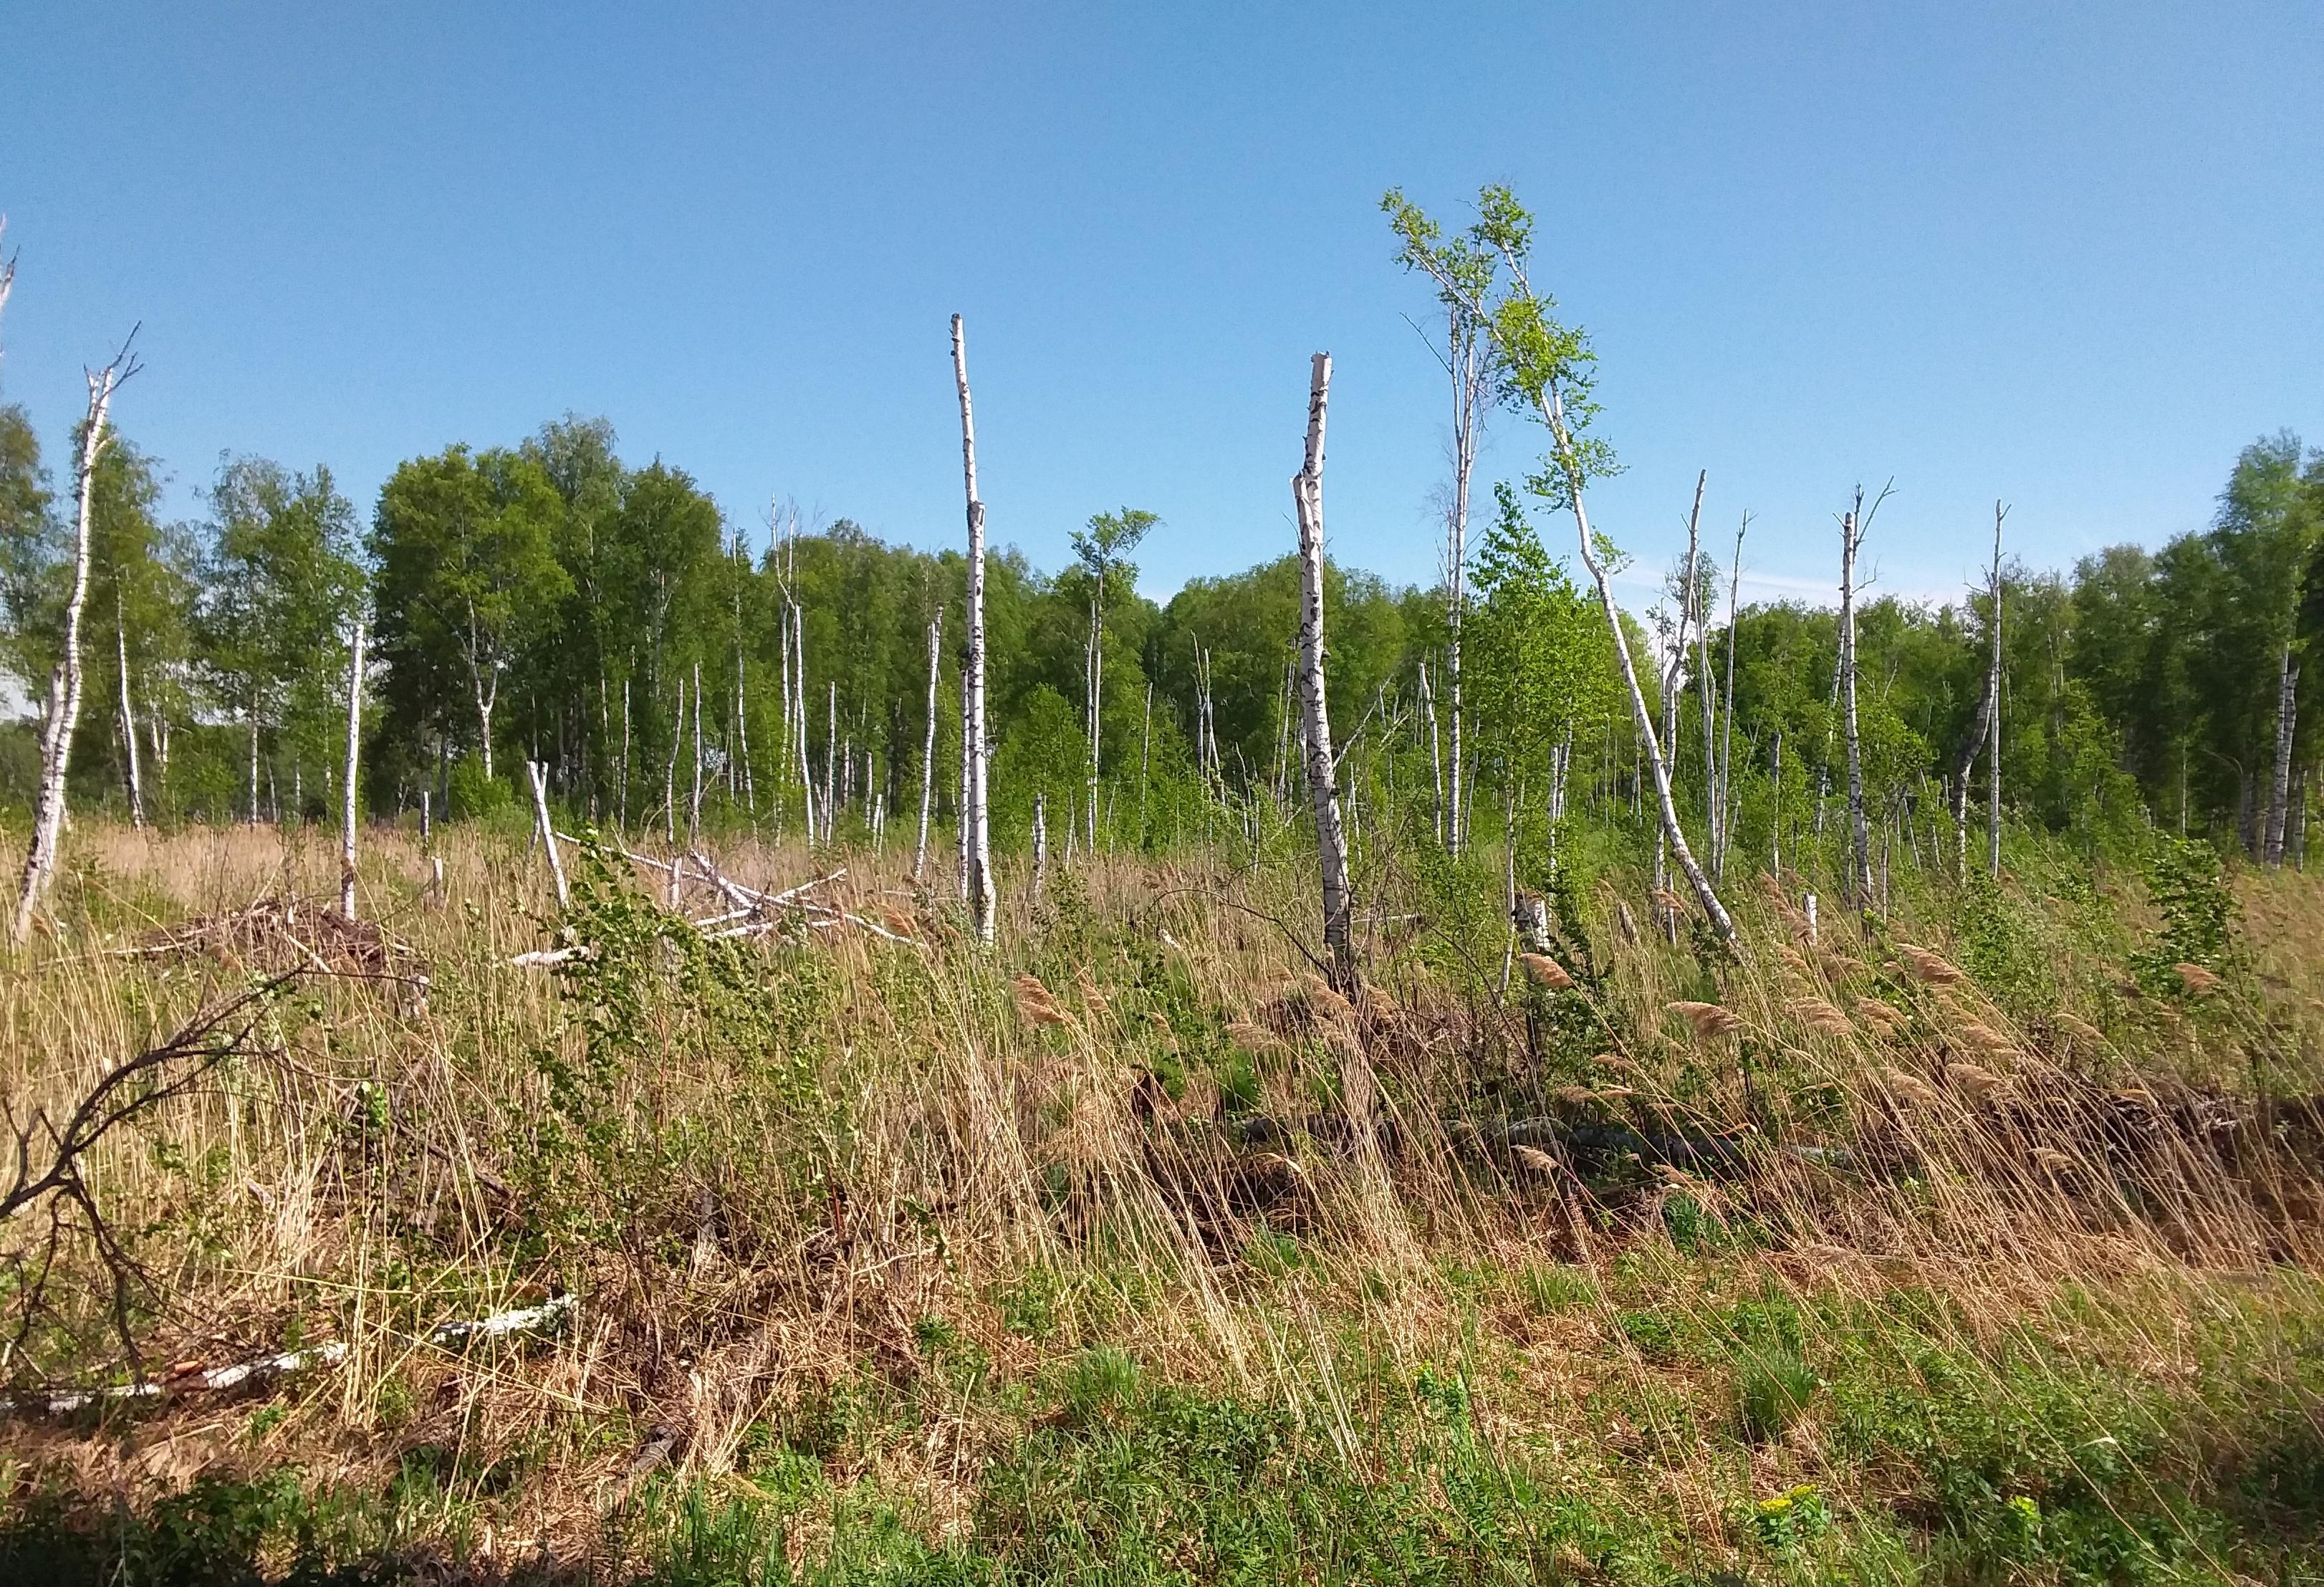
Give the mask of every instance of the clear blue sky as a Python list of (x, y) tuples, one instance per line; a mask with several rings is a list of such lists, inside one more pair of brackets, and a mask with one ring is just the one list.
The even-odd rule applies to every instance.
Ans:
[[(25, 5), (0, 33), (0, 200), (23, 269), (3, 327), (5, 397), (30, 403), (58, 460), (81, 380), (134, 320), (149, 370), (120, 400), (119, 422), (173, 470), (172, 510), (191, 516), (222, 448), (332, 466), (364, 509), (397, 459), (454, 441), (510, 443), (567, 409), (611, 417), (630, 458), (682, 465), (757, 533), (771, 493), (923, 546), (954, 541), (962, 521), (946, 317), (966, 313), (992, 531), (1049, 567), (1090, 512), (1128, 503), (1165, 516), (1144, 557), (1149, 593), (1285, 551), (1310, 350), (1338, 358), (1326, 506), (1335, 556), (1405, 580), (1436, 577), (1443, 379), (1405, 317), (1428, 313), (1428, 292), (1397, 270), (1376, 200), (1390, 183), (1452, 215), (1483, 180), (1508, 181), (1542, 214), (1540, 273), (1600, 348), (1605, 432), (1628, 467), (1596, 496), (1597, 517), (1651, 569), (1671, 558), (1698, 466), (1718, 546), (1748, 506), (1758, 593), (1827, 588), (1837, 552), (1831, 516), (1854, 482), (1898, 482), (1870, 547), (1887, 588), (1947, 593), (1978, 558), (1996, 495), (2011, 500), (2015, 543), (2037, 564), (2201, 525), (2238, 447), (2281, 426), (2324, 438), (2324, 8), (2315, 5)], [(1485, 466), (1516, 475), (1536, 437), (1507, 419)]]

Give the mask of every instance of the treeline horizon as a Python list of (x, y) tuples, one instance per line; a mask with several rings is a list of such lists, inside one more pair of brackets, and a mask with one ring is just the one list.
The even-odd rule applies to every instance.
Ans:
[[(224, 458), (199, 524), (160, 521), (160, 464), (115, 433), (93, 474), (85, 703), (70, 761), (76, 807), (128, 813), (133, 723), (146, 814), (157, 819), (281, 819), (336, 810), (351, 641), (359, 620), (370, 630), (362, 801), (374, 818), (429, 808), (454, 819), (529, 796), (522, 762), (540, 762), (553, 797), (583, 818), (633, 829), (743, 820), (771, 835), (825, 834), (915, 826), (930, 752), (932, 821), (948, 832), (957, 813), (964, 556), (885, 543), (846, 519), (812, 530), (779, 507), (769, 544), (756, 553), (682, 467), (623, 463), (609, 421), (567, 415), (511, 448), (456, 446), (400, 465), (365, 517), (322, 466), (303, 473), (247, 455)], [(2003, 563), (2002, 785), (2009, 817), (2093, 840), (2144, 823), (2301, 863), (2320, 743), (2297, 684), (2324, 623), (2324, 458), (2287, 432), (2255, 441), (2232, 465), (2213, 525), (2155, 549), (2116, 545), (2056, 572)], [(1256, 794), (1285, 812), (1297, 803), (1297, 553), (1188, 583), (1161, 602), (1135, 588), (1137, 538), (1169, 526), (1130, 507), (1096, 515), (1074, 563), (1045, 574), (1013, 548), (988, 557), (986, 600), (996, 839), (1021, 848), (1041, 809), (1051, 844), (1168, 845)], [(1505, 491), (1463, 568), (1463, 724), (1448, 693), (1449, 594), (1334, 564), (1327, 571), (1328, 691), (1348, 798), (1455, 843), (1500, 828), (1548, 850), (1557, 819), (1620, 811), (1644, 832), (1638, 743), (1603, 625), (1516, 491)], [(1668, 570), (1660, 603), (1625, 618), (1691, 816), (1764, 863), (1827, 835), (1840, 762), (1838, 610), (1796, 598), (1741, 605), (1720, 558), (1705, 549)], [(1857, 640), (1865, 794), (1889, 842), (1930, 853), (1981, 789), (1991, 592), (1947, 602), (1858, 598)], [(0, 407), (0, 669), (36, 703), (60, 651), (75, 502), (56, 488), (29, 415)], [(0, 736), (5, 800), (29, 804), (39, 769), (23, 721)]]

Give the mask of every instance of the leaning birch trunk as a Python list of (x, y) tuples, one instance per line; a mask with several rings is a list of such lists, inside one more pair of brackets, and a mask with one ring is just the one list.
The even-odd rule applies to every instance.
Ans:
[(2002, 746), (2003, 586), (2001, 564), (2002, 526), (2007, 509), (1997, 500), (1995, 550), (1991, 578), (1990, 647), (1987, 687), (1990, 710), (1987, 724), (1988, 761), (1987, 864), (1989, 877), (1997, 881), (2001, 873), (2002, 787)]
[(359, 620), (354, 629), (347, 696), (347, 730), (343, 791), (340, 913), (349, 922), (356, 918), (357, 796), (360, 760), (361, 701), (364, 663), (365, 625)]
[(941, 654), (940, 648), (943, 609), (939, 604), (928, 626), (928, 667), (921, 798), (912, 878), (917, 884), (924, 878), (933, 799), (933, 779), (936, 737), (937, 695)]
[[(1047, 863), (1047, 847), (1046, 820), (1046, 792), (1037, 792), (1034, 809), (1032, 832), (1033, 852), (1032, 899), (1038, 903), (1044, 893)], [(1069, 819), (1069, 849), (1073, 827)]]
[(21, 944), (29, 937), (39, 905), (54, 872), (66, 816), (67, 780), (72, 738), (78, 724), (83, 689), (80, 634), (90, 570), (95, 470), (107, 438), (106, 428), (110, 402), (120, 383), (135, 373), (137, 365), (124, 352), (102, 370), (87, 374), (89, 401), (78, 465), (74, 578), (67, 606), (62, 658), (52, 674), (42, 738), (42, 774), (34, 805), (31, 835), (13, 927), (13, 939)]
[(689, 847), (698, 844), (701, 818), (705, 762), (701, 717), (701, 699), (702, 692), (700, 667), (697, 661), (693, 668), (692, 732), (692, 768), (687, 837)]
[(1729, 948), (1740, 952), (1732, 919), (1685, 839), (1675, 808), (1668, 768), (1636, 670), (1609, 577), (1597, 553), (1587, 515), (1572, 436), (1567, 428), (1561, 393), (1552, 385), (1536, 393), (1536, 405), (1552, 433), (1557, 461), (1565, 473), (1567, 504), (1576, 525), (1580, 555), (1593, 581), (1610, 632), (1618, 668), (1632, 704), (1637, 737), (1644, 749), (1654, 782), (1662, 829), (1675, 862), (1717, 932)]
[(1839, 633), (1839, 676), (1847, 774), (1851, 848), (1846, 900), (1860, 909), (1871, 908), (1870, 885), (1869, 831), (1864, 796), (1858, 723), (1857, 663), (1855, 650), (1855, 561), (1862, 533), (1858, 511), (1852, 510), (1842, 515), (1842, 549)]
[[(568, 901), (568, 885), (547, 800), (547, 768), (540, 762), (528, 760), (526, 765), (535, 812), (538, 835), (544, 847), (551, 872), (559, 908), (563, 909)], [(671, 899), (675, 907), (679, 867), (674, 856), (671, 870)]]
[(1315, 823), (1321, 870), (1324, 943), (1333, 978), (1344, 990), (1352, 981), (1351, 905), (1346, 839), (1342, 824), (1325, 693), (1323, 621), (1324, 558), (1321, 485), (1332, 363), (1329, 353), (1316, 353), (1311, 359), (1311, 387), (1303, 466), (1293, 481), (1302, 577), (1298, 687), (1308, 789)]
[(143, 829), (144, 823), (141, 768), (135, 721), (129, 683), (129, 666), (121, 595), (117, 584), (115, 588), (116, 651), (119, 714), (124, 750), (126, 784), (134, 828)]
[(985, 729), (986, 659), (983, 604), (984, 585), (985, 507), (977, 495), (972, 401), (966, 366), (962, 316), (952, 317), (952, 349), (962, 424), (968, 549), (966, 580), (966, 678), (967, 706), (964, 733), (969, 799), (963, 817), (970, 831), (967, 843), (969, 894), (973, 923), (978, 940), (990, 946), (995, 939), (997, 899), (991, 872), (988, 817), (989, 770)]

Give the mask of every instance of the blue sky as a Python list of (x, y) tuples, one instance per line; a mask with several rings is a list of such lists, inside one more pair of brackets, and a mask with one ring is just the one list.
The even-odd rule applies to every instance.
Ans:
[[(1089, 512), (1127, 503), (1166, 518), (1143, 555), (1149, 594), (1286, 551), (1309, 351), (1337, 357), (1326, 507), (1334, 555), (1406, 581), (1436, 577), (1446, 427), (1443, 377), (1413, 327), (1430, 296), (1398, 271), (1376, 200), (1391, 183), (1455, 218), (1480, 181), (1508, 181), (1542, 216), (1538, 275), (1598, 342), (1607, 434), (1628, 467), (1593, 498), (1595, 515), (1651, 571), (1674, 556), (1697, 467), (1708, 467), (1714, 547), (1752, 510), (1747, 594), (1815, 594), (1829, 586), (1846, 492), (1896, 479), (1869, 549), (1886, 588), (1943, 595), (1969, 575), (2004, 496), (2015, 545), (2037, 565), (2200, 526), (2238, 447), (2282, 426), (2324, 437), (2324, 7), (2307, 5), (779, 6), (168, 5), (25, 6), (0, 39), (0, 206), (23, 268), (1, 331), (0, 396), (31, 405), (57, 458), (89, 364), (138, 320), (148, 370), (120, 399), (119, 423), (173, 470), (172, 511), (192, 516), (221, 449), (330, 466), (365, 508), (397, 459), (456, 441), (510, 443), (567, 409), (611, 417), (628, 457), (684, 466), (757, 534), (772, 494), (923, 546), (955, 541), (962, 518), (946, 318), (966, 314), (992, 531), (1050, 567)], [(1517, 419), (1500, 420), (1484, 468), (1515, 476), (1537, 442)]]

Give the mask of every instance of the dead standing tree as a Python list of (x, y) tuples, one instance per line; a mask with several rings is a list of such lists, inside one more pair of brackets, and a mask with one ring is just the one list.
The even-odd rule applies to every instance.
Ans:
[(916, 884), (924, 878), (933, 799), (933, 785), (936, 753), (943, 607), (939, 602), (928, 623), (928, 665), (921, 794), (918, 834), (912, 873)]
[(963, 317), (952, 316), (952, 352), (962, 424), (967, 531), (965, 703), (964, 731), (967, 800), (962, 817), (968, 828), (968, 891), (973, 922), (978, 940), (988, 945), (995, 941), (997, 898), (991, 872), (989, 832), (989, 763), (985, 728), (986, 653), (983, 604), (984, 585), (985, 504), (978, 498), (971, 391), (966, 367)]
[(1850, 842), (1849, 865), (1843, 897), (1860, 909), (1870, 909), (1874, 896), (1868, 819), (1864, 788), (1858, 702), (1858, 672), (1856, 648), (1857, 558), (1872, 518), (1894, 485), (1885, 487), (1868, 509), (1864, 504), (1862, 486), (1857, 487), (1850, 509), (1840, 515), (1841, 555), (1837, 682), (1840, 696), (1847, 770)]
[(1303, 466), (1292, 480), (1302, 573), (1298, 668), (1298, 697), (1305, 742), (1306, 777), (1315, 825), (1321, 870), (1324, 945), (1333, 977), (1343, 992), (1352, 984), (1351, 893), (1325, 694), (1323, 624), (1324, 567), (1322, 477), (1332, 361), (1329, 353), (1316, 353), (1311, 359), (1311, 386)]
[[(1591, 529), (1584, 500), (1586, 482), (1613, 469), (1610, 448), (1586, 430), (1596, 407), (1591, 394), (1593, 357), (1584, 333), (1553, 318), (1554, 303), (1534, 292), (1527, 276), (1533, 220), (1507, 189), (1489, 187), (1480, 194), (1480, 219), (1468, 235), (1471, 244), (1496, 253), (1508, 269), (1508, 281), (1489, 304), (1472, 296), (1467, 300), (1490, 337), (1504, 371), (1504, 390), (1510, 401), (1526, 402), (1548, 431), (1553, 444), (1542, 472), (1527, 481), (1532, 490), (1572, 516), (1582, 560), (1593, 580), (1633, 711), (1636, 732), (1653, 777), (1661, 824), (1678, 865), (1719, 937), (1731, 951), (1739, 951), (1732, 919), (1684, 837), (1674, 802), (1669, 770), (1637, 675), (1610, 583), (1609, 566), (1620, 555), (1610, 541)], [(1406, 265), (1426, 271), (1448, 291), (1464, 291), (1445, 263), (1447, 248), (1439, 227), (1398, 191), (1390, 191), (1382, 203), (1402, 241)]]
[(1988, 805), (1987, 865), (1989, 877), (1997, 881), (2001, 873), (2001, 713), (2003, 674), (2003, 608), (2002, 526), (2008, 508), (1997, 499), (1995, 521), (1995, 551), (1990, 577), (1989, 660), (1986, 691), (1987, 708), (1986, 717), (1988, 764)]
[(67, 778), (72, 740), (80, 712), (84, 678), (80, 650), (81, 627), (89, 579), (96, 468), (107, 440), (109, 407), (117, 390), (142, 367), (129, 347), (136, 331), (103, 369), (86, 372), (89, 402), (77, 461), (77, 520), (73, 578), (67, 606), (62, 655), (52, 674), (41, 739), (42, 771), (33, 809), (32, 826), (13, 927), (13, 939), (21, 944), (29, 937), (40, 902), (53, 874), (66, 817)]

